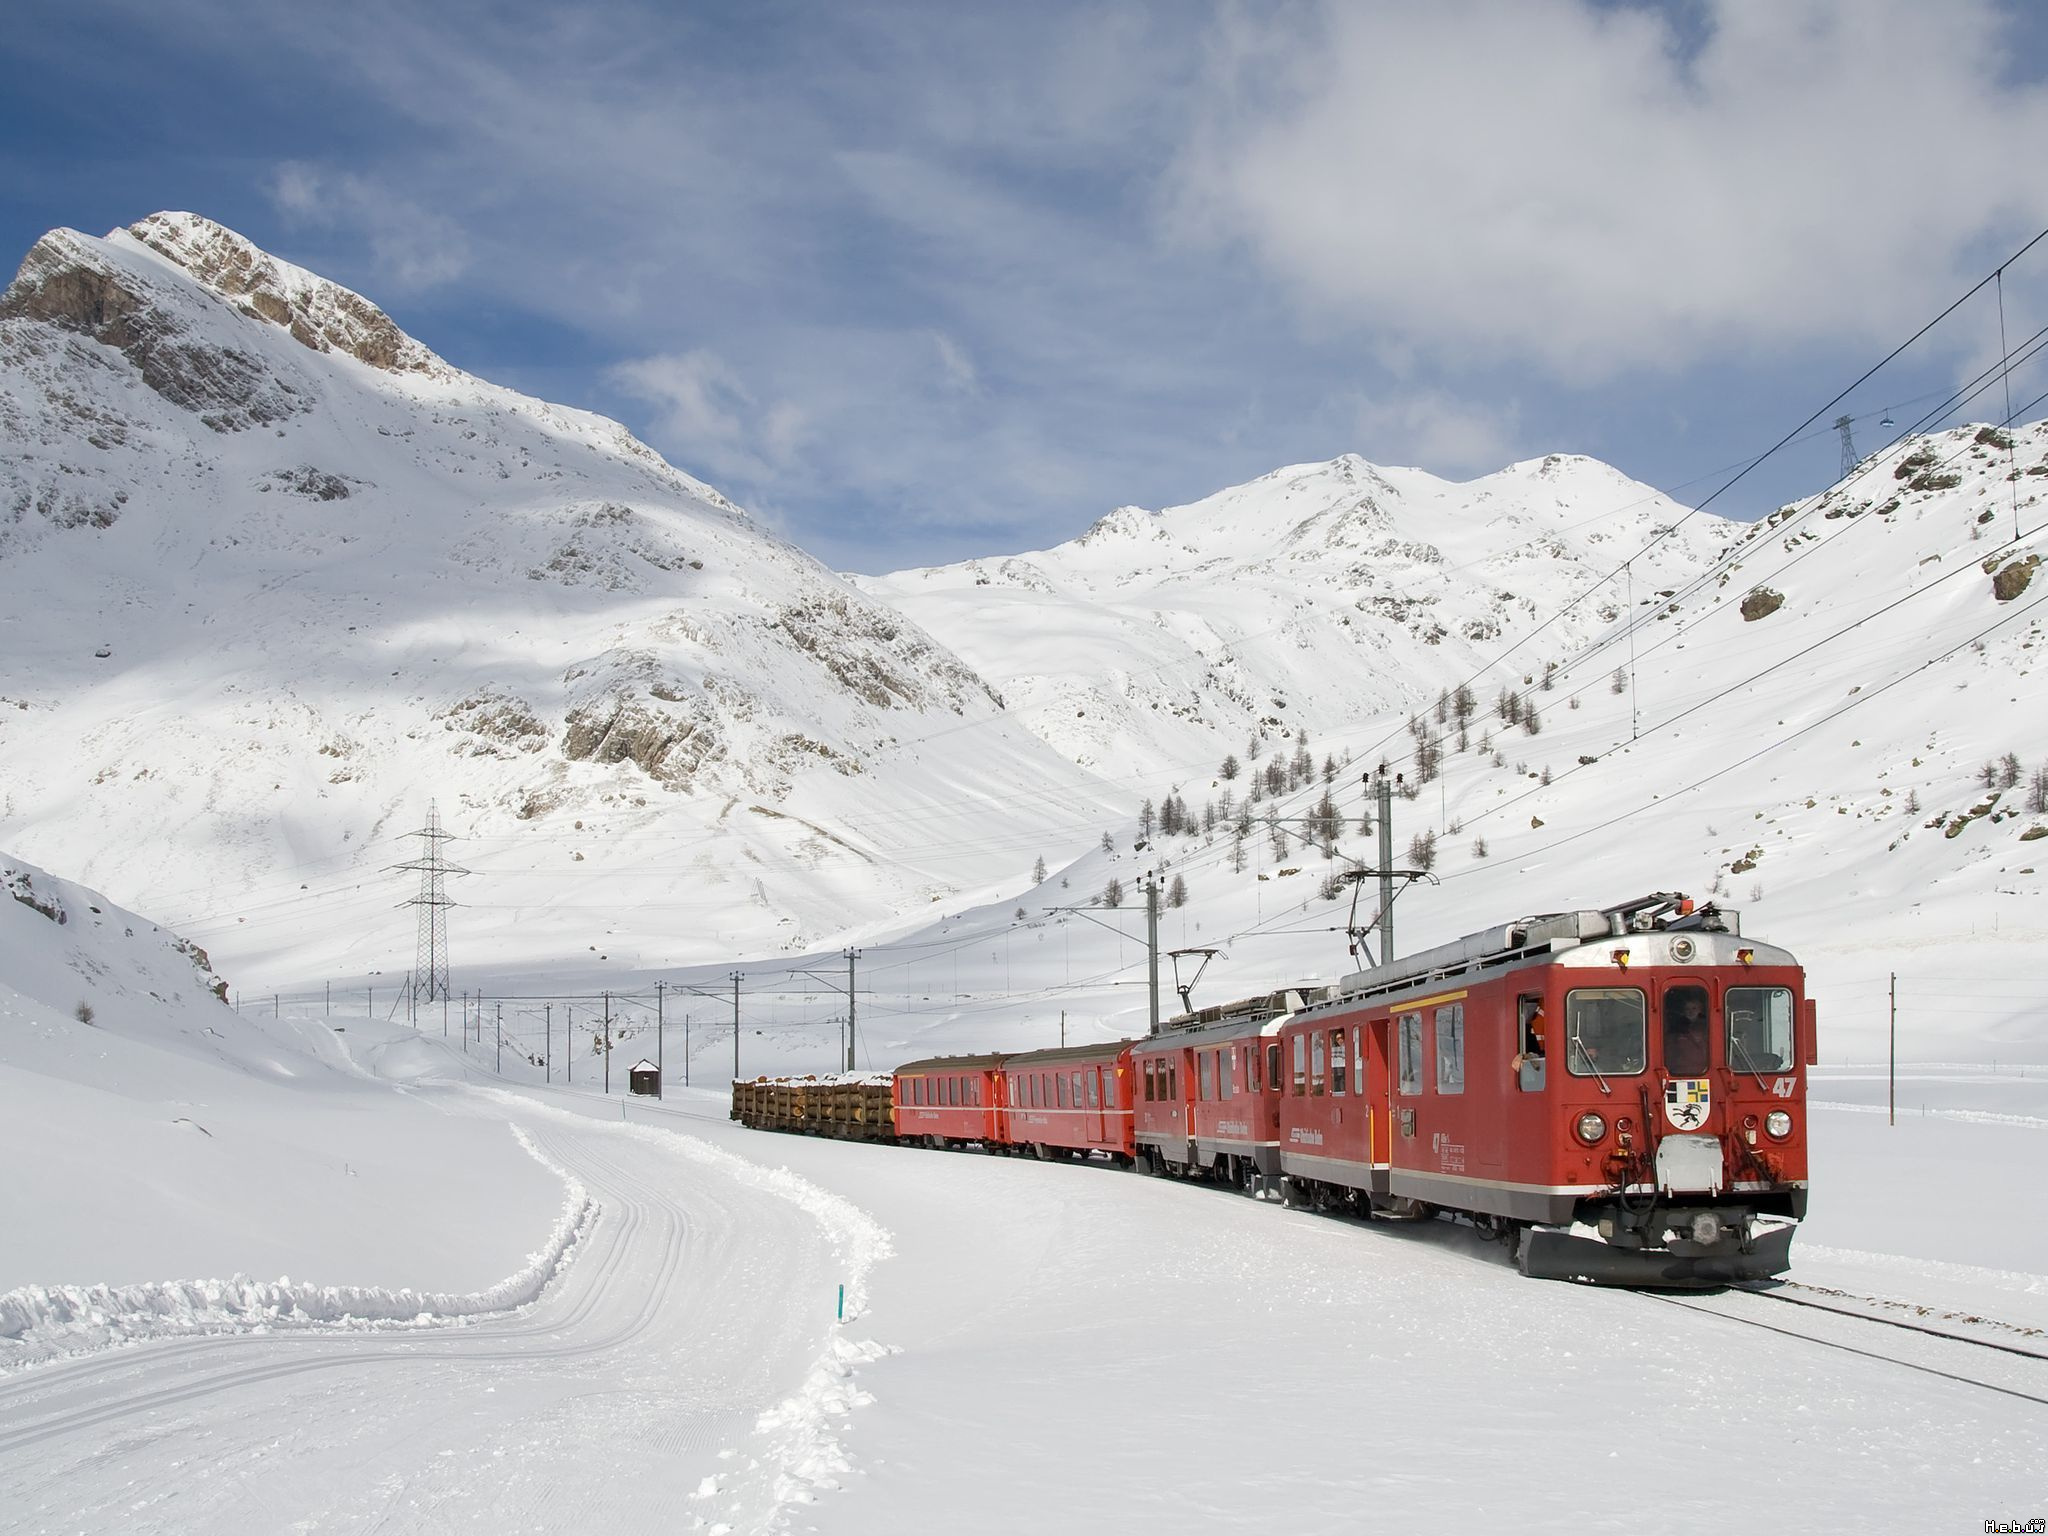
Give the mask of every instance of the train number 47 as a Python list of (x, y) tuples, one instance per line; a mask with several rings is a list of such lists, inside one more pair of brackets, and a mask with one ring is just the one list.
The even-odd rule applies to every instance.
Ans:
[(1796, 1079), (1792, 1077), (1779, 1077), (1774, 1081), (1772, 1089), (1774, 1096), (1781, 1098), (1789, 1098), (1793, 1096), (1796, 1088)]

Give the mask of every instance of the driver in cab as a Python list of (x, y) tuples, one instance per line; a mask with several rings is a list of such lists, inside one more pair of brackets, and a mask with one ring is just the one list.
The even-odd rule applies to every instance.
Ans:
[(1700, 1077), (1709, 1070), (1709, 1038), (1706, 996), (1700, 988), (1673, 989), (1666, 999), (1664, 1055), (1666, 1072), (1673, 1077)]

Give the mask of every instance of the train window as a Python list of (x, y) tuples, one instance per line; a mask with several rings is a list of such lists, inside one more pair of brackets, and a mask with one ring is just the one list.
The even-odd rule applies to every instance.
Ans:
[(1198, 1081), (1198, 1098), (1203, 1101), (1209, 1101), (1214, 1095), (1213, 1052), (1202, 1051), (1197, 1053)]
[(1297, 1097), (1304, 1096), (1307, 1090), (1307, 1042), (1305, 1034), (1295, 1034), (1292, 1043), (1292, 1094)]
[(1096, 1109), (1100, 1107), (1099, 1071), (1092, 1069), (1085, 1076), (1085, 1084), (1087, 1091), (1087, 1104), (1090, 1109)]
[(1568, 992), (1565, 1004), (1566, 1065), (1571, 1074), (1583, 1077), (1603, 1077), (1640, 1074), (1645, 1066), (1646, 1010), (1644, 994), (1635, 988), (1583, 988)]
[(1045, 1098), (1042, 1074), (1033, 1073), (1030, 1078), (1030, 1100), (1033, 1107), (1045, 1108)]
[(1143, 1082), (1143, 1097), (1146, 1102), (1156, 1101), (1155, 1082), (1155, 1073), (1156, 1061), (1148, 1059), (1143, 1062), (1142, 1070)]
[(1461, 1002), (1435, 1009), (1436, 1067), (1436, 1089), (1441, 1094), (1458, 1094), (1464, 1091), (1465, 1065), (1465, 1043), (1464, 1008)]
[(1353, 1078), (1353, 1096), (1363, 1096), (1365, 1092), (1365, 1061), (1362, 1030), (1358, 1027), (1354, 1027), (1351, 1032), (1351, 1053), (1354, 1067)]
[(1326, 1047), (1322, 1032), (1314, 1030), (1311, 1034), (1311, 1061), (1310, 1090), (1312, 1095), (1321, 1096), (1325, 1090), (1326, 1062)]
[(1167, 1068), (1167, 1095), (1170, 1101), (1178, 1101), (1178, 1082), (1177, 1063), (1169, 1060)]
[(1710, 999), (1705, 987), (1697, 985), (1677, 985), (1666, 988), (1663, 997), (1663, 1059), (1666, 1071), (1675, 1076), (1696, 1077), (1708, 1072), (1710, 1056)]
[(1083, 1105), (1083, 1073), (1076, 1072), (1072, 1075), (1071, 1082), (1070, 1104), (1077, 1109)]
[(1278, 1041), (1268, 1042), (1266, 1049), (1266, 1084), (1269, 1091), (1276, 1093), (1280, 1091), (1282, 1080), (1282, 1047)]
[(1222, 1099), (1228, 1100), (1233, 1096), (1234, 1090), (1233, 1078), (1237, 1064), (1238, 1052), (1235, 1047), (1226, 1047), (1218, 1053), (1219, 1095)]
[(1340, 1029), (1330, 1032), (1329, 1048), (1330, 1052), (1330, 1093), (1334, 1096), (1342, 1096), (1346, 1091), (1348, 1062), (1347, 1031)]
[(1054, 1081), (1056, 1100), (1056, 1107), (1063, 1108), (1068, 1107), (1067, 1088), (1067, 1079), (1065, 1074), (1056, 1074)]
[(1727, 1062), (1737, 1070), (1758, 1074), (1791, 1070), (1796, 1064), (1793, 999), (1789, 989), (1775, 987), (1731, 987), (1725, 992), (1724, 1015)]
[(1420, 1014), (1411, 1013), (1398, 1016), (1399, 1052), (1399, 1090), (1404, 1095), (1416, 1095), (1422, 1093), (1422, 1019)]

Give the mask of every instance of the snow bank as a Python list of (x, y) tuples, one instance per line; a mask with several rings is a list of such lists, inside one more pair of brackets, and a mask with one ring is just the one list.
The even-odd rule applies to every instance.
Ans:
[(581, 1181), (547, 1157), (519, 1126), (508, 1126), (526, 1152), (561, 1178), (566, 1189), (562, 1212), (545, 1242), (516, 1273), (483, 1290), (461, 1294), (365, 1286), (321, 1286), (281, 1278), (270, 1283), (238, 1276), (225, 1280), (178, 1281), (118, 1286), (24, 1286), (0, 1295), (0, 1374), (31, 1364), (153, 1338), (306, 1329), (422, 1328), (469, 1322), (532, 1305), (571, 1257), (596, 1208)]

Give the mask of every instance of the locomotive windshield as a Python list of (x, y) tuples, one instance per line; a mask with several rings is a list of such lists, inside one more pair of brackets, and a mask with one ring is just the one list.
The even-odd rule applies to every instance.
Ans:
[(1639, 1074), (1645, 1067), (1646, 1013), (1644, 993), (1634, 988), (1576, 989), (1567, 994), (1565, 1009), (1566, 1066), (1574, 1076), (1606, 1076)]
[(1789, 989), (1777, 987), (1730, 987), (1725, 994), (1726, 1047), (1728, 1064), (1738, 1070), (1755, 1073), (1778, 1072), (1793, 1065), (1795, 1057), (1792, 998)]

